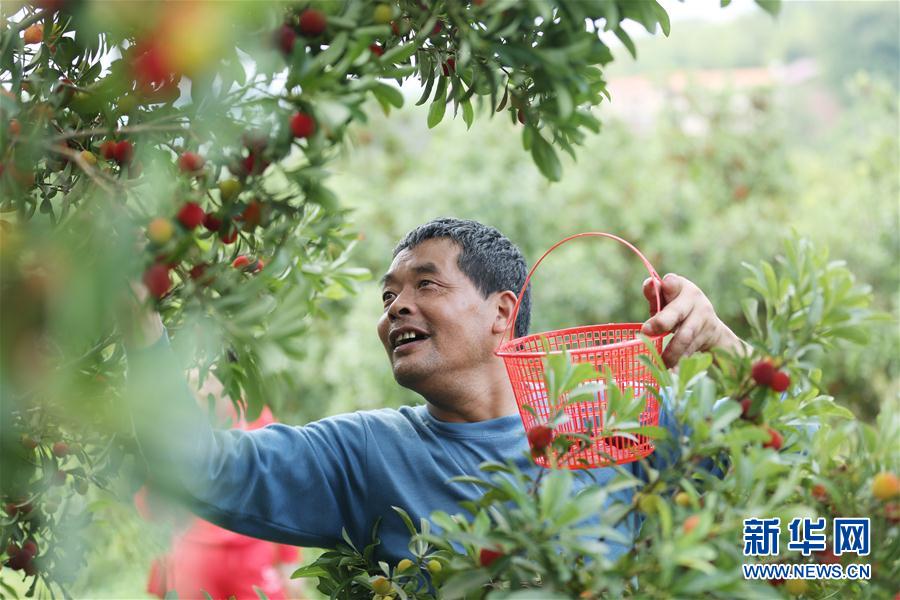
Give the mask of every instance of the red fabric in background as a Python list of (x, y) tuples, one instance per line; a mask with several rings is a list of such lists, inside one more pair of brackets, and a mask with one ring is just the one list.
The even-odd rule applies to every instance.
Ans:
[[(192, 515), (186, 530), (174, 536), (171, 551), (152, 563), (146, 591), (163, 599), (167, 591), (176, 591), (179, 599), (204, 599), (203, 590), (217, 600), (225, 600), (233, 595), (238, 600), (259, 600), (252, 586), (257, 586), (272, 600), (285, 600), (286, 596), (276, 564), (297, 562), (301, 556), (298, 548), (248, 537), (223, 529)], [(149, 520), (154, 519), (159, 511), (154, 505), (154, 500), (145, 486), (135, 495), (135, 502), (140, 514)], [(265, 406), (258, 419), (250, 424), (239, 420), (234, 428), (249, 430), (256, 429), (275, 422), (270, 409)]]

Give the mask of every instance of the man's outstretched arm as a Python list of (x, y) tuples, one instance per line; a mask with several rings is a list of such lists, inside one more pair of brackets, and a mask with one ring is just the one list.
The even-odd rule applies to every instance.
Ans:
[(223, 527), (250, 536), (301, 546), (332, 546), (339, 540), (344, 526), (352, 536), (367, 529), (362, 510), (353, 510), (352, 505), (365, 505), (365, 455), (366, 433), (360, 415), (345, 415), (298, 427), (275, 424), (255, 431), (213, 430), (188, 385), (184, 370), (170, 348), (159, 316), (146, 310), (147, 315), (136, 315), (137, 330), (126, 335), (129, 347), (129, 384), (127, 400), (139, 446), (148, 468), (151, 483), (174, 495), (200, 516)]

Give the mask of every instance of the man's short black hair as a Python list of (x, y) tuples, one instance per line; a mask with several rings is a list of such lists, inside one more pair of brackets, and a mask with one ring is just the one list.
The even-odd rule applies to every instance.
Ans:
[[(457, 263), (458, 267), (470, 280), (486, 299), (491, 293), (509, 290), (518, 295), (527, 276), (528, 271), (526, 262), (520, 249), (495, 228), (470, 220), (443, 217), (435, 219), (416, 228), (406, 234), (393, 250), (394, 258), (401, 251), (412, 248), (429, 239), (446, 238), (453, 240), (461, 249)], [(521, 302), (515, 328), (515, 338), (527, 335), (530, 323), (530, 282)]]

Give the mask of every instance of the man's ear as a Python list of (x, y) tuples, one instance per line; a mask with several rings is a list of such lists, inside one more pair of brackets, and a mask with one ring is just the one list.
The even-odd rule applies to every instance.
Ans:
[(513, 312), (517, 299), (516, 294), (511, 291), (507, 290), (501, 292), (495, 293), (496, 299), (496, 313), (494, 321), (492, 325), (492, 333), (497, 334), (502, 334), (506, 329)]

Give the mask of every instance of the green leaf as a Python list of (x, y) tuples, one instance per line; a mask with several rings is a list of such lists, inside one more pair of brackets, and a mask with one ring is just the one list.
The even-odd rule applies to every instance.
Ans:
[(781, 0), (756, 0), (756, 3), (765, 11), (774, 17), (778, 15), (780, 11), (781, 7)]
[(390, 85), (378, 81), (372, 89), (372, 92), (379, 100), (397, 108), (402, 108), (404, 100), (403, 96), (400, 90)]
[(427, 120), (427, 125), (429, 129), (433, 128), (441, 122), (445, 114), (446, 108), (446, 100), (447, 78), (441, 78), (435, 97), (429, 109)]
[(617, 37), (625, 46), (628, 50), (632, 57), (635, 59), (637, 58), (636, 49), (634, 43), (629, 36), (622, 27), (619, 27), (614, 30), (614, 32)]
[(467, 98), (462, 104), (463, 114), (463, 118), (468, 130), (472, 126), (474, 119), (474, 109), (471, 100)]
[(406, 61), (418, 50), (418, 45), (414, 43), (408, 43), (408, 44), (396, 47), (386, 51), (380, 58), (380, 61), (388, 64), (401, 63)]
[(302, 566), (293, 572), (290, 579), (317, 577), (324, 577), (328, 575), (328, 572), (322, 567), (315, 563)]
[(561, 178), (562, 167), (556, 152), (553, 148), (541, 135), (538, 134), (533, 137), (531, 149), (533, 159), (541, 172), (545, 177), (551, 181), (559, 181)]

